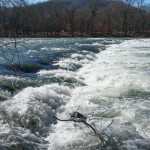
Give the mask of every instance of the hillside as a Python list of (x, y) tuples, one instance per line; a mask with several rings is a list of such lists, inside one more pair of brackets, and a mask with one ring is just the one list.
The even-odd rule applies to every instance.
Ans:
[(18, 36), (22, 37), (26, 36), (39, 37), (51, 37), (58, 36), (62, 37), (75, 36), (136, 36), (143, 36), (145, 37), (150, 36), (149, 32), (150, 30), (150, 14), (145, 10), (137, 8), (132, 5), (128, 3), (124, 3), (117, 0), (58, 0), (60, 1), (55, 0), (51, 0), (51, 1), (30, 5), (25, 4), (21, 5), (20, 3), (12, 7), (7, 7), (1, 6), (0, 11), (0, 36)]

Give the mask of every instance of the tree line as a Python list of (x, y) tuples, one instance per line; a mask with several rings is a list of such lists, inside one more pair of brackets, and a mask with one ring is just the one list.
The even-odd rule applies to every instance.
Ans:
[(51, 37), (58, 37), (79, 36), (83, 37), (84, 36), (94, 36), (92, 37), (101, 36), (143, 36), (147, 37), (150, 36), (150, 4), (144, 4), (144, 0), (53, 0), (46, 2), (35, 4), (29, 4), (24, 0), (0, 0), (0, 36), (3, 37)]

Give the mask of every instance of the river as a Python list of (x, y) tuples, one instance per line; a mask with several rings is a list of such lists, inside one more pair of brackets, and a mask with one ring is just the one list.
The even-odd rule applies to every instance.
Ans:
[[(61, 119), (68, 119), (73, 111), (77, 111), (87, 117), (87, 123), (93, 126), (104, 139), (106, 149), (115, 150), (150, 150), (150, 39), (114, 38), (49, 38), (45, 39), (37, 38), (29, 39), (17, 39), (21, 40), (14, 50), (13, 45), (4, 47), (0, 54), (0, 149), (3, 150), (90, 150), (100, 150), (102, 144), (91, 129), (81, 122), (80, 123), (71, 121), (67, 122), (54, 120), (54, 115)], [(7, 43), (10, 39), (1, 39), (2, 43)]]

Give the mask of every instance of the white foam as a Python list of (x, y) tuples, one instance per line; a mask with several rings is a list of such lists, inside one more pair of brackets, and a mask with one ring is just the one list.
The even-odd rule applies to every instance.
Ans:
[(46, 85), (39, 87), (35, 88), (31, 87), (24, 89), (12, 98), (12, 100), (5, 102), (4, 101), (4, 106), (7, 106), (7, 110), (10, 112), (16, 111), (20, 113), (25, 113), (29, 108), (31, 106), (35, 104), (42, 104), (39, 102), (43, 102), (45, 103), (53, 109), (53, 105), (60, 106), (64, 104), (67, 100), (69, 95), (70, 95), (70, 89), (66, 87), (62, 87), (57, 84), (53, 84), (55, 85)]
[[(51, 129), (50, 126), (53, 121), (53, 116), (56, 112), (58, 108), (64, 105), (69, 99), (71, 93), (70, 89), (64, 86), (61, 86), (57, 84), (52, 84), (54, 85), (45, 85), (40, 87), (32, 88), (34, 87), (29, 87), (23, 90), (16, 95), (11, 99), (1, 103), (1, 108), (3, 108), (4, 112), (3, 120), (5, 117), (7, 123), (8, 121), (9, 125), (8, 127), (4, 126), (4, 130), (1, 134), (2, 137), (2, 135), (7, 136), (11, 139), (11, 135), (16, 136), (20, 136), (18, 137), (25, 139), (21, 136), (30, 132), (30, 134), (27, 138), (31, 140), (32, 142), (36, 140), (36, 137), (39, 141), (40, 139), (39, 135), (46, 135), (48, 131), (52, 130)], [(19, 135), (11, 132), (15, 132), (14, 131), (21, 133)], [(34, 129), (32, 126), (32, 122), (36, 123), (35, 124)], [(12, 131), (12, 130), (16, 125), (18, 127)], [(33, 139), (32, 137), (32, 132), (34, 135)], [(23, 128), (19, 127), (23, 125)], [(2, 139), (4, 138), (0, 138), (0, 142)], [(11, 126), (12, 123), (12, 128)], [(14, 141), (9, 141), (12, 142)]]
[(58, 78), (60, 77), (69, 78), (74, 78), (78, 80), (79, 82), (83, 82), (83, 78), (77, 75), (76, 72), (66, 70), (60, 69), (56, 69), (58, 70), (40, 70), (37, 74), (40, 76), (48, 77), (51, 76)]
[[(106, 51), (102, 51), (101, 53), (97, 54), (97, 60), (93, 62), (87, 64), (83, 64), (83, 67), (78, 71), (77, 75), (83, 77), (85, 82), (87, 86), (82, 87), (78, 87), (72, 92), (72, 96), (70, 100), (63, 108), (67, 110), (62, 113), (58, 113), (58, 117), (63, 118), (69, 117), (69, 112), (75, 111), (80, 105), (83, 114), (85, 114), (89, 117), (97, 116), (94, 121), (98, 130), (100, 129), (98, 125), (99, 123), (99, 119), (103, 119), (105, 126), (105, 122), (110, 122), (113, 118), (116, 122), (111, 129), (118, 132), (114, 133), (110, 130), (110, 134), (117, 134), (118, 137), (125, 134), (126, 130), (132, 135), (141, 135), (144, 137), (141, 133), (141, 130), (136, 131), (138, 127), (134, 124), (138, 124), (142, 129), (142, 125), (136, 119), (136, 114), (139, 109), (143, 109), (139, 106), (142, 105), (143, 100), (136, 100), (136, 97), (132, 98), (132, 94), (135, 92), (139, 93), (150, 92), (150, 81), (149, 70), (143, 70), (142, 68), (149, 64), (150, 64), (150, 60), (145, 57), (140, 58), (134, 54), (139, 52), (141, 47), (146, 47), (149, 54), (149, 46), (150, 48), (149, 40), (129, 40), (131, 41), (126, 41), (120, 44), (114, 44), (108, 47)], [(72, 123), (66, 123), (58, 122), (54, 127), (54, 133), (50, 133), (49, 137), (46, 139), (51, 143), (48, 150), (56, 149), (61, 147), (68, 146), (74, 143), (85, 143), (89, 140), (87, 136), (86, 139), (82, 130), (76, 130)], [(141, 121), (145, 122), (147, 120), (145, 118), (141, 118)], [(85, 129), (85, 127), (83, 127), (88, 133), (90, 129)], [(67, 62), (64, 64), (70, 63), (70, 61), (64, 60)], [(92, 143), (94, 143), (94, 139), (92, 142), (92, 137), (90, 137)], [(146, 109), (149, 109), (149, 106), (146, 106)], [(125, 125), (129, 123), (129, 127)], [(122, 128), (122, 123), (125, 128)], [(82, 139), (80, 142), (77, 140)], [(67, 108), (71, 108), (70, 110)], [(145, 53), (142, 54), (145, 55)]]
[(38, 54), (40, 53), (36, 50), (28, 50), (27, 54)]
[(54, 65), (59, 65), (60, 68), (67, 69), (76, 70), (85, 64), (86, 64), (90, 63), (91, 59), (92, 61), (96, 58), (95, 57), (92, 53), (89, 52), (89, 53), (85, 55), (81, 54), (72, 54), (70, 58), (64, 59), (62, 59), (55, 63)]
[[(116, 41), (108, 42), (112, 44), (106, 47), (108, 48), (96, 55), (90, 52), (86, 55), (78, 54), (72, 54), (70, 58), (64, 58), (55, 63), (63, 69), (55, 70), (42, 70), (36, 74), (41, 77), (48, 77), (50, 76), (58, 78), (62, 76), (68, 78), (74, 78), (85, 83), (85, 86), (78, 86), (73, 89), (65, 86), (61, 86), (57, 84), (46, 85), (39, 87), (28, 87), (20, 92), (10, 100), (2, 103), (1, 105), (8, 114), (10, 120), (13, 119), (12, 115), (16, 113), (18, 114), (21, 121), (28, 125), (31, 116), (35, 117), (39, 122), (37, 132), (48, 133), (50, 134), (45, 138), (49, 143), (49, 150), (60, 149), (87, 149), (95, 145), (98, 145), (97, 137), (93, 133), (93, 131), (82, 124), (75, 124), (72, 122), (58, 122), (57, 124), (53, 124), (53, 116), (57, 111), (57, 117), (63, 119), (70, 118), (69, 113), (77, 110), (80, 105), (79, 111), (88, 117), (88, 123), (94, 123), (98, 131), (100, 131), (106, 127), (111, 121), (113, 118), (114, 124), (105, 132), (112, 136), (115, 136), (123, 140), (125, 140), (123, 137), (130, 138), (132, 143), (136, 145), (132, 147), (137, 149), (136, 141), (135, 137), (143, 137), (143, 141), (148, 139), (146, 135), (150, 136), (149, 133), (149, 124), (148, 124), (150, 108), (149, 98), (150, 88), (150, 72), (149, 68), (150, 60), (148, 56), (150, 52), (149, 51), (150, 44), (149, 39), (137, 39), (125, 41), (120, 44), (114, 44)], [(10, 127), (3, 127), (0, 129), (4, 129), (4, 135), (9, 135)], [(77, 71), (73, 71), (63, 70), (64, 69), (75, 69), (79, 66), (83, 66)], [(93, 45), (97, 47), (102, 45), (97, 40)], [(30, 129), (26, 129), (22, 134), (28, 133)], [(128, 148), (132, 148), (131, 144), (125, 146)], [(145, 135), (143, 132), (143, 127), (145, 127)], [(21, 118), (28, 118), (25, 121)], [(128, 144), (130, 141), (124, 141)], [(93, 62), (87, 57), (90, 57)]]

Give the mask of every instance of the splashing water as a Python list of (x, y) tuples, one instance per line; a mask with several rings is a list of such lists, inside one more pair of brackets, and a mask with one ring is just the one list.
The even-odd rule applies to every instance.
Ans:
[(15, 72), (20, 72), (22, 76), (11, 74), (12, 68), (7, 66), (10, 65), (2, 59), (0, 59), (2, 68), (0, 72), (0, 110), (0, 149), (25, 149), (29, 150), (33, 149), (42, 150), (60, 150), (58, 149), (69, 150), (71, 149), (76, 150), (81, 149), (90, 150), (101, 149), (101, 144), (98, 139), (94, 134), (92, 130), (83, 124), (71, 122), (56, 122), (53, 117), (55, 115), (64, 119), (68, 118), (70, 113), (77, 110), (80, 105), (79, 111), (87, 117), (89, 123), (95, 126), (98, 132), (102, 133), (103, 129), (109, 125), (112, 120), (114, 121), (112, 125), (103, 132), (103, 137), (105, 138), (107, 149), (122, 150), (149, 150), (150, 146), (150, 69), (150, 39), (129, 39), (107, 38), (73, 38), (67, 39), (64, 38), (60, 39), (31, 39), (25, 43), (30, 49), (20, 48), (19, 53), (22, 67), (21, 70), (15, 68)]

